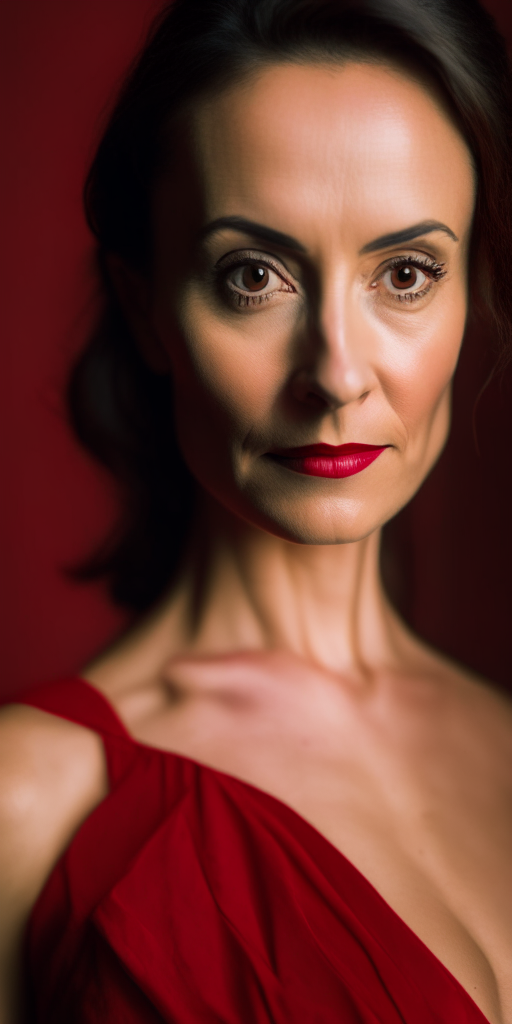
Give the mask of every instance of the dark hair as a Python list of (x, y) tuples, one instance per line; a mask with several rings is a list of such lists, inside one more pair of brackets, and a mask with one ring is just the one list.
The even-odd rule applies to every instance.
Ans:
[(68, 393), (72, 422), (81, 441), (117, 478), (123, 487), (123, 513), (117, 529), (81, 572), (82, 577), (108, 576), (114, 600), (139, 611), (149, 607), (167, 587), (176, 569), (193, 512), (194, 483), (178, 451), (174, 435), (171, 380), (153, 373), (139, 353), (118, 306), (105, 269), (105, 254), (116, 253), (136, 269), (151, 272), (150, 201), (153, 181), (162, 161), (172, 159), (172, 116), (194, 97), (235, 80), (261, 65), (284, 60), (298, 61), (356, 55), (412, 68), (440, 93), (470, 148), (479, 178), (470, 265), (471, 308), (486, 311), (493, 321), (505, 352), (512, 326), (512, 293), (509, 278), (512, 249), (512, 158), (509, 69), (504, 43), (492, 20), (476, 0), (176, 0), (158, 17), (146, 46), (129, 75), (100, 144), (84, 189), (88, 222), (99, 243), (99, 259), (106, 290), (106, 310), (99, 328), (73, 370)]

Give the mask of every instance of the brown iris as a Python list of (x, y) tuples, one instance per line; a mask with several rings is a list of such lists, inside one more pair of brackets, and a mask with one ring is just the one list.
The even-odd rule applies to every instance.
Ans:
[(243, 287), (252, 292), (257, 291), (263, 288), (268, 284), (269, 278), (269, 271), (265, 267), (249, 264), (243, 269), (242, 278)]
[(412, 266), (402, 266), (392, 270), (391, 277), (391, 284), (397, 289), (406, 289), (416, 284), (417, 280), (417, 270)]

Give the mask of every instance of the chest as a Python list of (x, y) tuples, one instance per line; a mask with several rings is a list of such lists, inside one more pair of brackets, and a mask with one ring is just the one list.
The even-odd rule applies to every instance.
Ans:
[(351, 707), (312, 707), (306, 715), (297, 701), (287, 706), (269, 702), (256, 706), (205, 701), (171, 710), (147, 720), (141, 739), (192, 758), (244, 780), (278, 798), (305, 819), (354, 864), (393, 909), (459, 981), (493, 1024), (512, 1021), (512, 782), (500, 758), (484, 739), (458, 733), (442, 722), (418, 729), (412, 720), (393, 728), (380, 717), (360, 714)]

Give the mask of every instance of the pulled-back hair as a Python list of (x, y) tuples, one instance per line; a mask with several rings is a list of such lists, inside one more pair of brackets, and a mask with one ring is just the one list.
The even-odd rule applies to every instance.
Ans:
[(81, 572), (82, 577), (108, 576), (114, 600), (140, 612), (160, 597), (175, 573), (193, 512), (194, 482), (180, 455), (175, 438), (171, 379), (154, 373), (141, 357), (118, 305), (106, 269), (106, 255), (115, 253), (136, 270), (151, 274), (152, 240), (150, 209), (153, 183), (159, 168), (173, 158), (173, 116), (195, 97), (221, 88), (272, 62), (359, 59), (384, 61), (413, 72), (440, 96), (471, 151), (478, 183), (470, 256), (470, 309), (490, 318), (503, 355), (509, 350), (512, 324), (512, 292), (509, 279), (512, 253), (512, 150), (510, 78), (505, 46), (491, 18), (475, 0), (174, 0), (157, 19), (147, 44), (128, 77), (98, 149), (85, 186), (85, 204), (88, 222), (98, 241), (99, 264), (105, 285), (105, 312), (97, 330), (73, 370), (68, 393), (72, 423), (83, 444), (114, 473), (122, 487), (122, 517), (115, 531)]

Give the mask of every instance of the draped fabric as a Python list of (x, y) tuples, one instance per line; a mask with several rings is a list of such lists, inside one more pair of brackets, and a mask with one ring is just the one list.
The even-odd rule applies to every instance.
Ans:
[(460, 984), (400, 918), (356, 868), (313, 827), (282, 802), (247, 783), (182, 756), (142, 745), (131, 738), (107, 701), (90, 685), (74, 677), (36, 688), (20, 698), (22, 702), (91, 728), (103, 737), (111, 791), (84, 822), (52, 872), (32, 912), (26, 938), (27, 985), (32, 994), (30, 1024), (303, 1024), (485, 1024), (486, 1019)]

